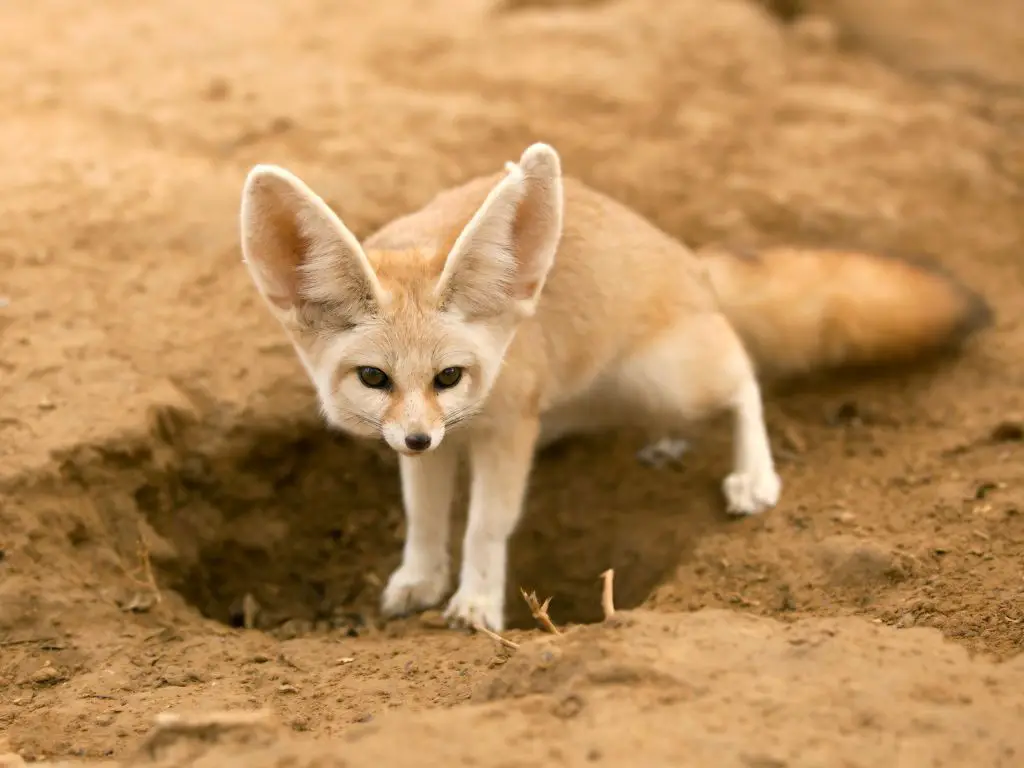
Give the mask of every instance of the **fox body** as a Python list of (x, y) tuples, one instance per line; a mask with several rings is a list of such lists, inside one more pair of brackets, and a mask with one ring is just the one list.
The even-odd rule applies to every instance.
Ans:
[(715, 251), (699, 258), (633, 211), (562, 173), (559, 156), (551, 146), (535, 143), (503, 171), (442, 192), (421, 210), (388, 223), (361, 244), (311, 188), (282, 168), (263, 165), (252, 168), (242, 192), (242, 249), (251, 277), (294, 344), (329, 423), (352, 434), (383, 439), (398, 453), (407, 527), (402, 563), (386, 584), (382, 600), (384, 615), (400, 615), (439, 604), (450, 591), (449, 521), (458, 463), (468, 457), (471, 472), (470, 505), (458, 586), (445, 611), (451, 623), (502, 629), (508, 540), (519, 519), (536, 448), (563, 435), (625, 424), (680, 425), (724, 411), (734, 414), (734, 467), (721, 485), (730, 514), (755, 514), (776, 504), (780, 490), (762, 414), (758, 375), (791, 375), (844, 364), (888, 362), (952, 344), (987, 319), (987, 308), (976, 295), (937, 272), (866, 254), (783, 250), (748, 257)]

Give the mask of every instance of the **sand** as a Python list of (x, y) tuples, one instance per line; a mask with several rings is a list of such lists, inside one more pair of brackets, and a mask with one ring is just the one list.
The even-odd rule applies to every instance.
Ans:
[[(0, 765), (45, 761), (102, 766), (466, 765), (905, 766), (1018, 766), (1024, 754), (1024, 367), (1021, 362), (1024, 217), (1024, 23), (1013, 0), (862, 2), (398, 0), (119, 3), (43, 0), (3, 11), (0, 26), (0, 191), (5, 204), (0, 231), (0, 756)], [(770, 393), (766, 410), (785, 488), (779, 508), (755, 519), (728, 519), (717, 486), (728, 465), (728, 431), (712, 423), (680, 460), (652, 468), (636, 458), (644, 436), (627, 432), (575, 440), (542, 454), (512, 554), (510, 648), (445, 628), (431, 615), (383, 624), (375, 610), (382, 584), (398, 561), (404, 526), (393, 458), (324, 429), (300, 364), (248, 281), (237, 246), (238, 193), (253, 162), (283, 163), (315, 186), (361, 237), (450, 184), (499, 167), (537, 139), (556, 145), (568, 172), (623, 200), (690, 245), (831, 244), (937, 259), (990, 299), (997, 321), (957, 358), (928, 368)], [(536, 628), (518, 587), (550, 597), (558, 638)], [(603, 622), (600, 573), (614, 567), (619, 615)]]

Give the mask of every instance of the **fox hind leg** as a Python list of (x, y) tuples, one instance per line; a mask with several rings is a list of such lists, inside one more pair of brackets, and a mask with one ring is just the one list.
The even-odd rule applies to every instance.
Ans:
[(777, 504), (781, 490), (781, 482), (775, 470), (764, 418), (760, 389), (752, 375), (750, 381), (742, 385), (732, 404), (734, 423), (734, 471), (723, 480), (722, 487), (729, 513), (739, 515), (757, 514)]
[(663, 424), (676, 422), (681, 426), (725, 410), (732, 411), (734, 427), (734, 469), (722, 483), (728, 513), (739, 515), (757, 514), (776, 505), (781, 491), (781, 481), (776, 473), (764, 419), (760, 389), (752, 363), (740, 340), (724, 316), (711, 312), (688, 317), (633, 354), (622, 368), (619, 379), (627, 394), (653, 419)]

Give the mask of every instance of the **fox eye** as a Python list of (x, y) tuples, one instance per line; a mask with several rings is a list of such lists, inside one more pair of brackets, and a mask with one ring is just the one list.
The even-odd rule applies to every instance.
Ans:
[(389, 377), (379, 368), (366, 366), (357, 369), (357, 374), (360, 381), (364, 386), (373, 389), (383, 389), (389, 386), (390, 382)]
[(439, 372), (434, 379), (434, 386), (438, 389), (448, 389), (457, 385), (460, 381), (462, 377), (463, 369), (459, 367), (449, 367)]

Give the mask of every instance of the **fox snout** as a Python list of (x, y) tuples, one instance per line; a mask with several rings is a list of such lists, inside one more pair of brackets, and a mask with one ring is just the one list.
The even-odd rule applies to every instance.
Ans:
[(432, 443), (432, 437), (428, 434), (419, 432), (406, 435), (404, 442), (407, 448), (412, 451), (417, 452), (428, 450)]
[(435, 448), (442, 442), (445, 431), (442, 423), (432, 428), (415, 425), (408, 426), (395, 422), (383, 424), (382, 435), (391, 448), (404, 455), (413, 455), (425, 453)]
[(427, 452), (437, 447), (443, 440), (445, 433), (443, 417), (436, 405), (428, 402), (428, 398), (415, 394), (410, 394), (394, 403), (382, 421), (382, 435), (392, 449), (405, 455), (414, 455)]

